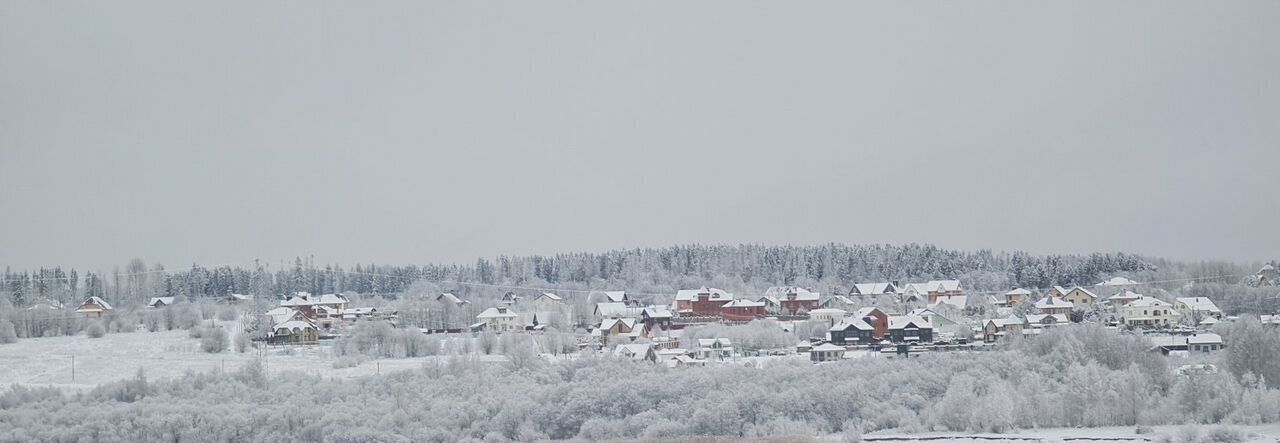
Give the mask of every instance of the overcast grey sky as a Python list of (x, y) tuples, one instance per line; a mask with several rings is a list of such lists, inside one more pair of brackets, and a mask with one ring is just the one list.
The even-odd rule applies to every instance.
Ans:
[(137, 257), (173, 265), (233, 263), (311, 255), (321, 262), (417, 263), (472, 260), (479, 256), (703, 243), (934, 243), (949, 248), (1022, 249), (1038, 253), (1125, 251), (1181, 258), (1276, 259), (1280, 248), (1280, 1), (911, 2), (239, 2), (55, 2), (3, 0), (0, 11), (0, 265), (106, 267)]

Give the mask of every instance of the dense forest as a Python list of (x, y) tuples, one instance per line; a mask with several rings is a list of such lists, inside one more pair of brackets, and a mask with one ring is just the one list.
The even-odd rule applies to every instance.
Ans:
[(2, 282), (17, 304), (63, 295), (80, 294), (125, 299), (165, 296), (205, 297), (235, 293), (285, 294), (300, 291), (323, 293), (352, 291), (363, 294), (395, 294), (417, 281), (523, 285), (530, 284), (590, 284), (596, 282), (620, 282), (641, 285), (658, 280), (731, 278), (746, 282), (760, 281), (770, 284), (795, 284), (806, 282), (845, 284), (864, 281), (911, 280), (951, 278), (985, 272), (1007, 275), (1008, 284), (1039, 288), (1055, 284), (1087, 284), (1114, 273), (1134, 274), (1157, 269), (1149, 259), (1126, 253), (1097, 253), (1086, 256), (1063, 255), (1035, 256), (1025, 253), (963, 252), (916, 244), (855, 246), (831, 244), (818, 246), (710, 246), (692, 245), (653, 249), (630, 249), (596, 253), (583, 253), (479, 259), (472, 265), (445, 265), (405, 266), (360, 264), (347, 268), (336, 265), (318, 265), (298, 257), (290, 266), (271, 267), (261, 263), (245, 266), (204, 267), (199, 265), (170, 270), (161, 265), (148, 266), (138, 258), (110, 272), (85, 272), (56, 268), (16, 272), (7, 268)]

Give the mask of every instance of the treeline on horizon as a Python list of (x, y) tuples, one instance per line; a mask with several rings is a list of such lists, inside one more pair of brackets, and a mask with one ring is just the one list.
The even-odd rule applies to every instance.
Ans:
[(234, 293), (278, 296), (295, 292), (330, 293), (354, 292), (369, 295), (394, 295), (410, 290), (415, 282), (433, 282), (439, 287), (467, 294), (473, 287), (459, 283), (550, 286), (572, 289), (621, 289), (654, 288), (668, 291), (673, 284), (719, 283), (732, 289), (755, 288), (764, 285), (796, 285), (843, 293), (852, 283), (876, 281), (919, 281), (933, 279), (961, 279), (969, 289), (986, 290), (1008, 289), (1012, 287), (1043, 288), (1055, 285), (1088, 285), (1114, 275), (1161, 280), (1240, 275), (1251, 272), (1246, 265), (1227, 262), (1182, 262), (1149, 258), (1129, 253), (1095, 253), (1087, 255), (1032, 255), (1024, 252), (964, 251), (942, 249), (932, 245), (857, 245), (829, 244), (815, 246), (685, 245), (662, 248), (622, 249), (600, 253), (483, 257), (471, 265), (444, 264), (404, 265), (357, 264), (350, 268), (329, 264), (321, 266), (299, 257), (286, 269), (271, 269), (269, 265), (203, 267), (198, 265), (180, 269), (167, 269), (162, 265), (148, 266), (139, 258), (109, 273), (44, 268), (34, 271), (14, 271), (6, 268), (1, 287), (14, 305), (21, 306), (48, 300), (67, 302), (94, 295), (111, 300), (144, 300), (150, 297), (214, 297)]

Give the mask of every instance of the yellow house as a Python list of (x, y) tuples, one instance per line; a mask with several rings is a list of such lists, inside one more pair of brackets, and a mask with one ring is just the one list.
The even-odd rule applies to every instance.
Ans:
[(1063, 299), (1078, 307), (1085, 306), (1094, 306), (1099, 299), (1097, 295), (1088, 290), (1081, 287), (1075, 287), (1062, 296)]
[(1181, 319), (1181, 315), (1171, 304), (1152, 297), (1143, 297), (1124, 305), (1124, 323), (1131, 328), (1144, 328), (1169, 327), (1177, 325)]

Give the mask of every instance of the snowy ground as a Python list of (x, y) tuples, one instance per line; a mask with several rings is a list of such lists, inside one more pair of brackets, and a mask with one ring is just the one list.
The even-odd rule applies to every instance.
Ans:
[[(72, 388), (90, 388), (102, 383), (133, 377), (139, 368), (144, 368), (148, 378), (155, 379), (180, 376), (188, 371), (235, 370), (261, 355), (270, 373), (295, 371), (337, 379), (422, 367), (423, 363), (436, 357), (397, 359), (370, 359), (355, 367), (333, 369), (334, 358), (329, 345), (254, 348), (242, 354), (231, 349), (215, 355), (200, 351), (200, 340), (189, 337), (186, 330), (169, 331), (106, 334), (103, 338), (89, 339), (86, 335), (24, 339), (12, 344), (0, 345), (0, 386), (15, 384)], [(72, 355), (75, 368), (74, 381), (72, 377)], [(505, 357), (485, 356), (490, 359), (499, 360)], [(229, 322), (226, 329), (235, 330)]]
[[(1199, 426), (1187, 426), (1171, 425), (1152, 427), (1149, 433), (1137, 434), (1134, 427), (1068, 428), (1054, 428), (1023, 430), (1007, 434), (967, 434), (945, 433), (904, 434), (892, 433), (871, 433), (863, 436), (863, 441), (868, 442), (902, 443), (923, 442), (1007, 443), (1034, 442), (1133, 442), (1160, 441), (1167, 437), (1168, 441), (1179, 442), (1188, 429), (1193, 429), (1202, 437), (1218, 425)], [(1248, 426), (1234, 425), (1226, 426), (1242, 432), (1247, 442), (1280, 442), (1280, 424)]]

